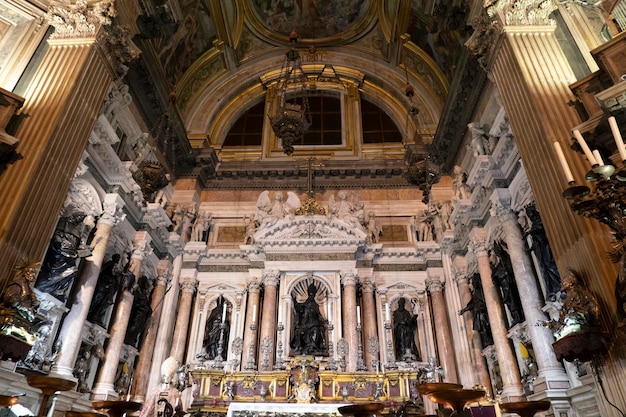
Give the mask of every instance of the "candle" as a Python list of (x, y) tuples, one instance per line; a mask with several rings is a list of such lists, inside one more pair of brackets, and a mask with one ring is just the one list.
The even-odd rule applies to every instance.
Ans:
[(360, 310), (360, 306), (355, 307), (357, 308), (357, 325), (360, 325), (361, 323), (361, 317)]
[(556, 151), (558, 158), (560, 162), (568, 183), (574, 182), (574, 178), (568, 165), (566, 160), (559, 142), (554, 142), (554, 147)]
[(599, 152), (599, 150), (595, 150), (592, 152), (597, 164), (601, 166), (604, 166), (604, 163)]
[(581, 147), (587, 158), (589, 162), (592, 166), (597, 164), (593, 155), (590, 149), (586, 143), (579, 130), (574, 130), (573, 132), (576, 139)]
[(329, 299), (327, 302), (327, 319), (330, 323), (331, 319), (331, 307)]
[(224, 301), (223, 308), (222, 319), (222, 323), (224, 323), (226, 319), (227, 306), (225, 302)]
[(282, 312), (282, 307), (280, 303), (279, 302), (278, 311), (278, 322), (281, 322)]
[(385, 374), (385, 369), (384, 364), (381, 363), (382, 373), (384, 377)]
[(256, 307), (257, 309), (256, 303), (254, 306), (253, 304), (252, 317), (252, 322), (253, 324), (256, 323)]
[(389, 303), (386, 303), (385, 306), (385, 319), (386, 321), (390, 321), (390, 310)]
[(616, 122), (615, 117), (611, 116), (608, 120), (614, 139), (616, 143), (619, 154), (622, 161), (626, 161), (626, 149), (620, 132)]

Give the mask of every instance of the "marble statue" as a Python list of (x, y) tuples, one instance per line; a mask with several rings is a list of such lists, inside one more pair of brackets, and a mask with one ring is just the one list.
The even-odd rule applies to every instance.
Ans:
[(363, 228), (364, 216), (363, 203), (361, 203), (355, 195), (350, 196), (347, 191), (342, 190), (337, 193), (336, 200), (334, 195), (330, 196), (328, 201), (329, 211), (329, 215), (331, 218), (335, 218), (344, 222), (353, 227), (361, 229)]
[(272, 225), (286, 217), (291, 218), (294, 216), (295, 210), (301, 206), (300, 198), (293, 192), (287, 192), (287, 200), (283, 201), (284, 197), (282, 192), (274, 192), (273, 199), (270, 199), (269, 191), (266, 190), (260, 194), (256, 204), (257, 210), (255, 220), (259, 225), (259, 230)]
[(456, 165), (453, 170), (452, 185), (454, 200), (468, 200), (471, 196), (471, 192), (468, 185), (466, 183), (466, 174), (460, 166)]
[[(208, 232), (210, 228), (210, 223), (212, 219), (212, 214), (202, 210), (198, 215), (192, 227), (191, 237), (191, 241), (204, 242), (208, 239)], [(205, 238), (205, 232), (207, 233)]]

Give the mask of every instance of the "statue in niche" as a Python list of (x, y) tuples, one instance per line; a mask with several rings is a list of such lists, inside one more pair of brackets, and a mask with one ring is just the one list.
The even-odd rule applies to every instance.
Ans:
[(123, 270), (119, 264), (121, 257), (119, 254), (113, 254), (110, 260), (105, 263), (102, 268), (96, 285), (93, 298), (88, 313), (87, 320), (104, 328), (105, 328), (104, 319), (107, 309), (115, 302), (115, 298), (117, 293), (121, 287)]
[[(229, 335), (230, 326), (229, 325), (228, 309), (226, 306), (226, 313), (224, 316), (224, 306), (226, 305), (226, 301), (223, 296), (220, 295), (217, 300), (216, 305), (211, 311), (205, 325), (205, 332), (203, 344), (209, 359), (215, 359), (220, 353), (223, 354), (225, 352), (224, 347), (227, 346)], [(222, 321), (224, 322), (223, 348), (224, 352), (219, 352), (219, 344), (221, 332)]]
[(512, 325), (523, 322), (525, 319), (521, 302), (518, 291), (510, 258), (502, 243), (496, 242), (491, 254), (492, 279), (494, 283), (500, 290), (503, 302), (507, 307), (511, 317)]
[(92, 356), (91, 347), (82, 348), (73, 370), (73, 374), (77, 379), (77, 391), (81, 393), (87, 393), (92, 392), (90, 388), (87, 381), (89, 376), (91, 364), (91, 360)]
[(270, 200), (269, 191), (262, 192), (257, 200), (257, 212), (254, 220), (259, 224), (259, 230), (272, 225), (286, 217), (291, 218), (294, 216), (295, 210), (301, 206), (300, 198), (293, 192), (287, 192), (287, 201), (283, 201), (284, 197), (282, 192), (274, 192), (273, 199)]
[(531, 249), (537, 259), (542, 277), (546, 286), (546, 299), (550, 301), (555, 301), (555, 297), (561, 286), (561, 280), (542, 222), (538, 212), (534, 205), (529, 205), (520, 211), (518, 221), (522, 228), (524, 239), (531, 238)]
[(83, 237), (86, 215), (79, 212), (74, 212), (60, 220), (54, 233), (35, 285), (38, 290), (48, 293), (62, 301), (66, 301), (70, 287), (79, 273), (78, 261), (82, 258), (89, 256), (91, 252), (83, 242)]
[(379, 220), (378, 220), (373, 212), (370, 212), (368, 218), (367, 226), (368, 234), (368, 242), (374, 244), (379, 243), (382, 232), (382, 227)]
[(295, 316), (293, 330), (290, 345), (294, 351), (294, 355), (327, 355), (326, 349), (325, 330), (325, 321), (320, 311), (319, 306), (315, 299), (318, 289), (312, 282), (307, 289), (308, 298), (303, 302), (298, 302), (295, 295), (292, 295)]
[(484, 348), (493, 344), (493, 339), (487, 310), (479, 275), (475, 274), (472, 278), (472, 296), (469, 302), (463, 309), (459, 311), (459, 316), (466, 312), (471, 312), (473, 317), (473, 330), (479, 333), (481, 340), (482, 347)]
[(35, 320), (36, 315), (40, 302), (32, 288), (33, 283), (39, 269), (40, 263), (24, 263), (16, 267), (13, 279), (5, 288), (1, 295), (2, 307), (0, 311), (0, 319), (3, 324), (3, 330), (8, 330), (4, 328), (11, 325), (29, 331), (32, 324)]
[(24, 361), (18, 363), (19, 366), (33, 370), (49, 372), (51, 366), (50, 364), (50, 360), (48, 353), (48, 341), (52, 331), (52, 323), (49, 321), (44, 321), (33, 326), (33, 330), (35, 330), (35, 340)]
[(417, 315), (410, 312), (405, 308), (406, 301), (404, 297), (398, 300), (398, 307), (393, 313), (393, 329), (394, 345), (396, 360), (401, 361), (421, 361), (419, 352), (415, 342), (415, 334), (417, 327)]
[(364, 208), (363, 203), (359, 201), (356, 195), (349, 196), (347, 191), (342, 190), (337, 193), (337, 200), (335, 200), (335, 196), (331, 195), (328, 201), (329, 211), (329, 215), (331, 218), (335, 218), (344, 222), (355, 228), (362, 229), (364, 221)]
[(125, 344), (138, 348), (139, 346), (140, 338), (147, 326), (149, 320), (152, 313), (152, 309), (150, 305), (151, 286), (149, 281), (146, 276), (140, 276), (137, 286), (134, 291), (134, 299), (130, 315), (131, 319), (129, 322), (124, 341)]

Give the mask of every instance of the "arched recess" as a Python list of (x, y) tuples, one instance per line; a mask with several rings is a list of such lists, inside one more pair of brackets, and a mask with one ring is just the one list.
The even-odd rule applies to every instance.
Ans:
[[(262, 82), (263, 77), (271, 73), (278, 73), (283, 61), (284, 50), (277, 49), (262, 58), (242, 65), (237, 72), (223, 75), (205, 84), (196, 85), (199, 93), (194, 96), (193, 102), (188, 103), (185, 109), (185, 122), (190, 140), (199, 147), (203, 146), (204, 139), (208, 136), (211, 144), (220, 144), (228, 131), (228, 127), (243, 111), (263, 98), (265, 91)], [(374, 97), (379, 96), (383, 107), (404, 131), (406, 127), (406, 114), (407, 106), (405, 92), (407, 77), (405, 70), (382, 61), (377, 61), (366, 55), (350, 51), (346, 52), (327, 51), (324, 57), (324, 63), (313, 63), (321, 68), (325, 64), (332, 65), (341, 78), (348, 80), (355, 78), (354, 74), (362, 74), (362, 83), (358, 86), (366, 92), (370, 89), (369, 95)], [(426, 128), (434, 131), (444, 105), (440, 90), (448, 87), (444, 85), (438, 85), (434, 88), (431, 80), (419, 80), (409, 71), (409, 81), (415, 89), (414, 103), (418, 110)], [(424, 66), (435, 71), (433, 63), (424, 61)]]

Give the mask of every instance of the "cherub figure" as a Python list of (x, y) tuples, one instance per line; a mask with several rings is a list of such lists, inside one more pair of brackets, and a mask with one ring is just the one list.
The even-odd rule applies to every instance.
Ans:
[(257, 201), (257, 212), (254, 220), (259, 223), (259, 230), (271, 225), (272, 225), (286, 217), (293, 218), (296, 209), (300, 207), (301, 203), (299, 198), (294, 192), (287, 192), (287, 201), (283, 202), (284, 197), (282, 192), (275, 192), (272, 200), (269, 195), (269, 191), (267, 190), (261, 193)]

